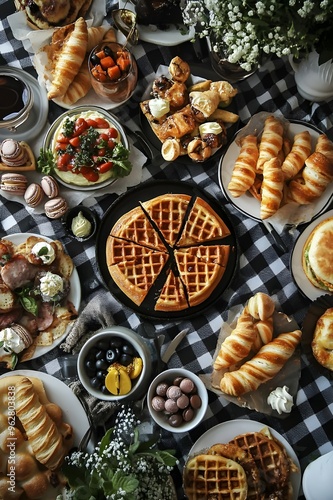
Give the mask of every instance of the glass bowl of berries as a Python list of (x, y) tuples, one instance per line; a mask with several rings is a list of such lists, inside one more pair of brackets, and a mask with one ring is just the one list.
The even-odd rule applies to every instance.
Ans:
[(109, 100), (113, 103), (122, 103), (131, 97), (136, 87), (138, 76), (138, 70), (136, 61), (132, 53), (122, 45), (116, 42), (102, 42), (93, 49), (89, 55), (88, 62), (92, 86), (95, 92), (100, 96)]

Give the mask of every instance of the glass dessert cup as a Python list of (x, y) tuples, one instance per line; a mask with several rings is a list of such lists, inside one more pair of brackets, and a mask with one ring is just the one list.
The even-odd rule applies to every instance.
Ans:
[[(130, 98), (136, 87), (138, 76), (138, 70), (135, 58), (128, 49), (116, 42), (102, 42), (93, 49), (89, 56), (88, 63), (91, 79), (92, 86), (95, 92), (100, 96), (109, 100), (114, 103), (121, 103)], [(113, 77), (119, 73), (119, 77)]]

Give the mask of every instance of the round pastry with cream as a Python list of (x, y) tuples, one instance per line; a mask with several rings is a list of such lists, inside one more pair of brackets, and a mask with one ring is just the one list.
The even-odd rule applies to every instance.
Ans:
[(124, 142), (124, 136), (114, 123), (114, 120), (108, 118), (106, 113), (99, 112), (97, 108), (88, 109), (84, 106), (81, 112), (78, 107), (77, 112), (64, 113), (50, 130), (48, 134), (38, 161), (38, 169), (47, 174), (54, 173), (58, 179), (66, 185), (78, 186), (83, 188), (101, 184), (108, 180), (127, 176), (130, 172), (132, 167), (129, 157), (129, 151)]

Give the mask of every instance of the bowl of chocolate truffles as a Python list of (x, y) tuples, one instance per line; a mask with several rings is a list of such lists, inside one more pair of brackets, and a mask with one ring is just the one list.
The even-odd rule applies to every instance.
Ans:
[(188, 370), (179, 368), (164, 370), (152, 382), (148, 390), (147, 399), (147, 403), (150, 414), (156, 423), (161, 427), (171, 432), (187, 432), (195, 427), (201, 422), (205, 415), (208, 404), (208, 395), (206, 387), (200, 378)]

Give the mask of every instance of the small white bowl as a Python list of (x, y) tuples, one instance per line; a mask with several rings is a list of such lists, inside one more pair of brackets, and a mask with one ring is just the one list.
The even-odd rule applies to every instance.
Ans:
[[(187, 432), (196, 427), (201, 422), (205, 415), (208, 405), (208, 392), (203, 382), (199, 377), (188, 370), (180, 368), (176, 368), (174, 369), (169, 369), (162, 372), (153, 380), (149, 387), (147, 397), (147, 403), (150, 414), (158, 425), (168, 431), (175, 433)], [(163, 382), (167, 382), (169, 385), (173, 385), (173, 382), (177, 377), (188, 378), (195, 384), (196, 392), (201, 399), (201, 405), (199, 409), (194, 410), (194, 415), (192, 419), (187, 422), (183, 420), (179, 426), (173, 426), (168, 421), (168, 415), (162, 411), (156, 411), (152, 406), (152, 400), (156, 394), (156, 387)]]
[[(78, 356), (77, 365), (78, 376), (85, 389), (93, 396), (101, 400), (112, 402), (124, 402), (138, 399), (146, 394), (148, 386), (151, 380), (151, 376), (152, 364), (151, 360), (153, 355), (149, 344), (142, 337), (126, 327), (113, 326), (101, 330), (91, 337), (87, 341), (83, 346)], [(123, 341), (126, 341), (133, 346), (138, 355), (143, 360), (143, 367), (141, 373), (133, 382), (132, 389), (127, 394), (121, 395), (114, 395), (110, 393), (104, 393), (98, 388), (93, 387), (85, 365), (85, 361), (88, 354), (101, 341), (109, 340), (119, 338)]]

